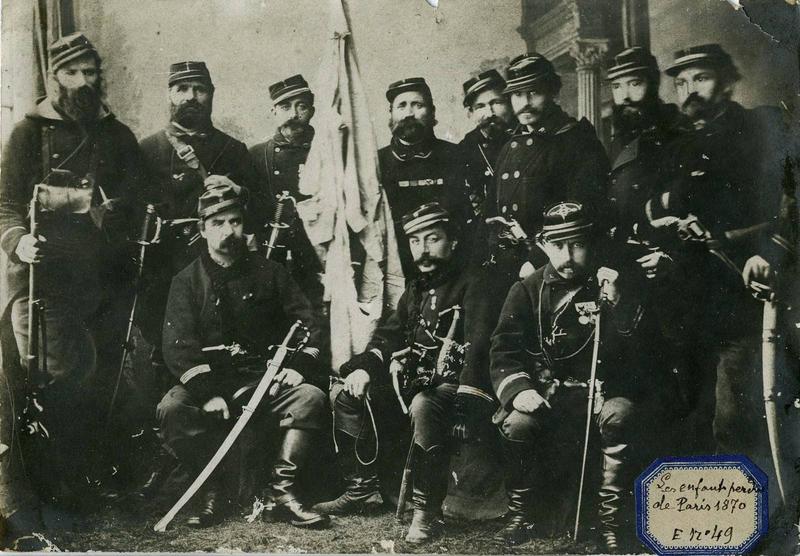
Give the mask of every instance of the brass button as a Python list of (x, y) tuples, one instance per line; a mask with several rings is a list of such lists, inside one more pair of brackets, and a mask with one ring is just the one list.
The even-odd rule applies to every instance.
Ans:
[(507, 206), (504, 205), (501, 209), (501, 213), (505, 214), (507, 211)]
[(516, 212), (518, 209), (518, 204), (514, 203), (512, 205), (512, 210)]
[(633, 190), (639, 190), (640, 188), (639, 184), (634, 184), (631, 186)]
[(533, 140), (532, 138), (528, 138), (526, 142), (526, 145), (531, 146), (533, 144)]
[(60, 154), (58, 153), (54, 153), (53, 155), (52, 153), (52, 158), (55, 159), (56, 159), (60, 158)]
[(510, 145), (512, 149), (513, 148), (516, 148), (518, 144), (516, 141), (512, 141)]
[(281, 151), (280, 147), (276, 146), (274, 149), (275, 152), (279, 152)]
[(513, 175), (515, 179), (516, 178), (519, 178), (520, 174), (520, 172), (519, 170), (515, 170)]
[(279, 175), (280, 173), (280, 171), (279, 170), (275, 170), (273, 173), (275, 174), (273, 175)]
[(502, 180), (508, 179), (509, 175), (506, 171), (505, 173), (502, 174), (501, 179), (504, 179)]

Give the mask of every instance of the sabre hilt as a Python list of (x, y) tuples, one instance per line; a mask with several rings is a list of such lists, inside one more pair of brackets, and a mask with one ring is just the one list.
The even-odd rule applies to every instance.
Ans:
[(266, 226), (271, 228), (269, 237), (267, 241), (264, 245), (267, 248), (266, 255), (267, 260), (271, 257), (273, 250), (279, 247), (277, 242), (280, 232), (290, 226), (288, 223), (284, 222), (284, 212), (288, 203), (292, 203), (292, 206), (296, 206), (296, 200), (290, 195), (288, 191), (283, 191), (277, 198), (275, 210), (272, 220)]
[(486, 224), (498, 223), (504, 226), (505, 230), (498, 235), (502, 238), (506, 239), (515, 244), (528, 239), (528, 236), (517, 220), (513, 218), (507, 219), (501, 216), (496, 216), (485, 219)]

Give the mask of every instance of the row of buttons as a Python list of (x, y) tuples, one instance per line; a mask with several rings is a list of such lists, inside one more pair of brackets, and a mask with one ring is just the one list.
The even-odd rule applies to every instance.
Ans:
[[(528, 138), (525, 142), (526, 145), (529, 146), (533, 145), (533, 140), (532, 138)], [(517, 141), (513, 141), (509, 144), (511, 148), (515, 148), (519, 145)]]
[[(515, 178), (519, 178), (520, 176), (520, 172), (521, 171), (518, 170), (514, 171), (513, 176)], [(502, 180), (503, 178), (504, 180), (509, 178), (509, 173), (506, 172), (501, 175)]]

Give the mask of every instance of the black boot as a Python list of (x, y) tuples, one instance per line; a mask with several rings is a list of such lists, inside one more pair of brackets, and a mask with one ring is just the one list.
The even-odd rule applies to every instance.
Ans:
[(626, 458), (629, 446), (625, 444), (616, 444), (609, 446), (603, 446), (603, 466), (602, 483), (599, 490), (600, 501), (598, 510), (599, 520), (601, 524), (601, 534), (605, 549), (609, 553), (617, 553), (631, 548), (631, 524), (629, 518), (630, 485), (625, 483)]
[(337, 498), (333, 500), (316, 504), (313, 509), (321, 513), (332, 515), (344, 515), (364, 512), (370, 506), (380, 506), (383, 502), (379, 490), (379, 485), (375, 462), (364, 466), (358, 459), (356, 453), (356, 439), (345, 433), (337, 431), (338, 460), (346, 483), (346, 491)]
[(134, 494), (141, 499), (148, 500), (154, 498), (159, 492), (172, 471), (177, 467), (178, 460), (162, 448), (159, 453), (152, 472), (146, 481)]
[(442, 512), (442, 504), (446, 495), (448, 482), (447, 475), (449, 468), (449, 455), (442, 446), (435, 446), (426, 451), (421, 446), (415, 445), (412, 461), (413, 492), (412, 499), (414, 509), (412, 521), (405, 539), (409, 543), (419, 543), (427, 541), (441, 533), (444, 524)]
[(298, 501), (296, 484), (298, 471), (308, 460), (313, 446), (313, 432), (299, 429), (288, 429), (286, 433), (279, 453), (273, 468), (272, 485), (272, 494), (275, 504), (272, 515), (279, 520), (286, 521), (298, 527), (315, 527), (319, 528), (328, 526), (330, 521), (327, 515), (318, 513), (306, 507)]
[(228, 506), (227, 502), (224, 498), (222, 480), (213, 476), (209, 479), (210, 483), (206, 487), (203, 496), (201, 508), (197, 514), (192, 516), (187, 519), (187, 526), (198, 528), (205, 528), (220, 523), (224, 518)]
[(533, 538), (534, 526), (531, 514), (535, 490), (533, 484), (534, 458), (529, 444), (503, 438), (502, 443), (506, 469), (506, 490), (509, 501), (504, 527), (495, 534), (494, 541), (507, 546), (523, 544)]

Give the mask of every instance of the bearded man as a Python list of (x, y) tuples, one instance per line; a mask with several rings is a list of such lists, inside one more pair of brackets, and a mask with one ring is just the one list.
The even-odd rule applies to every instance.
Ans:
[[(686, 450), (695, 452), (744, 453), (756, 461), (766, 456), (766, 430), (760, 417), (764, 407), (758, 378), (760, 371), (761, 304), (745, 290), (738, 270), (770, 240), (767, 225), (779, 213), (781, 167), (779, 142), (780, 116), (767, 108), (747, 110), (732, 99), (740, 74), (729, 54), (719, 44), (706, 44), (679, 51), (666, 73), (672, 77), (686, 124), (669, 146), (669, 179), (662, 192), (646, 203), (646, 216), (662, 232), (692, 219), (693, 225), (682, 232), (692, 240), (679, 242), (671, 254), (675, 262), (674, 275), (680, 278), (672, 297), (689, 299), (679, 325), (686, 331), (686, 348), (693, 383), (687, 387), (697, 434), (683, 442)], [(726, 253), (733, 265), (722, 262), (709, 248)]]
[[(130, 128), (119, 122), (104, 103), (101, 57), (86, 36), (79, 32), (58, 39), (49, 48), (48, 94), (13, 130), (3, 154), (0, 188), (0, 244), (9, 258), (8, 275), (11, 325), (23, 366), (28, 366), (28, 269), (36, 268), (37, 296), (45, 301), (41, 327), (46, 330), (46, 376), (36, 376), (38, 369), (30, 369), (34, 379), (46, 384), (39, 398), (49, 436), (46, 451), (28, 459), (28, 473), (34, 473), (40, 493), (63, 506), (80, 505), (87, 500), (85, 476), (97, 477), (92, 455), (98, 422), (104, 420), (119, 359), (132, 277), (127, 241), (135, 199), (142, 186), (140, 151)], [(3, 473), (2, 513), (7, 519), (9, 537), (16, 538), (41, 528), (35, 497), (18, 460), (21, 451), (16, 450), (9, 470)], [(3, 370), (15, 396), (21, 395), (23, 380), (12, 372), (11, 361), (4, 360)], [(28, 208), (35, 194), (40, 202), (37, 235), (31, 234)], [(12, 438), (3, 438), (3, 444), (13, 446)], [(15, 407), (22, 409), (25, 401), (18, 399)], [(78, 208), (72, 201), (82, 199)], [(4, 417), (12, 421), (20, 415)]]
[(494, 179), (498, 155), (502, 147), (511, 137), (513, 128), (517, 125), (509, 100), (503, 93), (506, 82), (497, 70), (492, 69), (468, 80), (463, 84), (464, 98), (463, 103), (471, 120), (475, 121), (476, 125), (472, 131), (468, 132), (459, 144), (466, 162), (468, 171), (467, 178), (469, 186), (470, 198), (474, 210), (478, 213), (482, 210), (485, 199), (494, 197)]
[[(460, 226), (465, 224), (469, 218), (470, 208), (466, 177), (466, 166), (457, 145), (437, 138), (434, 133), (436, 109), (430, 89), (423, 77), (413, 77), (394, 82), (388, 88), (386, 93), (390, 116), (389, 125), (392, 135), (390, 144), (379, 150), (380, 177), (393, 215), (397, 238), (403, 237), (402, 216), (424, 204), (437, 201), (450, 213), (452, 220)], [(406, 276), (411, 276), (417, 272), (407, 242), (398, 242), (403, 270)]]

